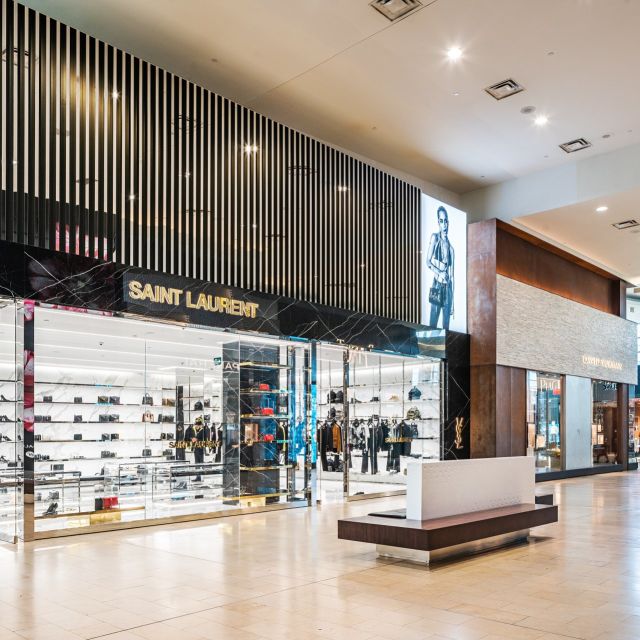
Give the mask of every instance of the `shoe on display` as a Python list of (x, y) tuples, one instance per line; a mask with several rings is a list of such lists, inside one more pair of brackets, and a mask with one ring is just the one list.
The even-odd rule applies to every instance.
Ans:
[(0, 422), (11, 422), (7, 415), (1, 415), (0, 418)]
[(187, 490), (187, 483), (184, 481), (177, 483), (175, 487), (175, 490), (182, 491)]
[(47, 510), (45, 511), (44, 516), (48, 516), (57, 515), (58, 503), (56, 502), (52, 502), (49, 506)]
[(59, 499), (60, 495), (59, 496), (59, 491), (50, 491), (48, 496), (47, 499), (49, 501), (54, 501)]
[(0, 401), (5, 402), (10, 402), (12, 401), (8, 399), (2, 394), (0, 394)]

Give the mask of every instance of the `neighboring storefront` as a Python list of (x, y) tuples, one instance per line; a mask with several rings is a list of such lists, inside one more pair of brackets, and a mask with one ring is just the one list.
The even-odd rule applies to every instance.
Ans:
[(634, 424), (628, 396), (637, 376), (636, 349), (636, 324), (624, 318), (626, 282), (501, 221), (492, 220), (469, 226), (469, 329), (471, 334), (472, 456), (534, 455), (539, 479), (635, 468)]
[[(337, 474), (356, 466), (359, 475), (346, 480), (346, 497), (400, 489), (408, 459), (469, 458), (468, 336), (380, 318), (46, 250), (0, 242), (5, 268), (0, 280), (6, 294), (0, 307), (1, 350), (0, 415), (0, 537), (5, 540), (32, 539), (310, 504), (329, 477), (329, 461)], [(323, 481), (316, 484), (316, 465)]]

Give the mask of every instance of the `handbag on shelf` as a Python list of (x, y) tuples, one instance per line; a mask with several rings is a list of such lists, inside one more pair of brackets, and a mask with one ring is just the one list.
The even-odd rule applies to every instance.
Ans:
[(73, 421), (74, 423), (78, 423), (83, 422), (83, 416), (81, 415), (74, 415)]
[(170, 407), (174, 407), (175, 405), (175, 399), (173, 398), (163, 398), (162, 401), (162, 405), (165, 406)]
[(142, 456), (145, 457), (151, 457), (152, 453), (151, 449), (146, 448), (142, 450)]
[(410, 389), (408, 393), (408, 397), (409, 401), (415, 400), (419, 400), (421, 397), (422, 392), (415, 386)]
[(99, 422), (109, 422), (109, 416), (105, 414), (103, 415), (99, 415)]
[(74, 403), (77, 404), (82, 404), (83, 402), (83, 398), (78, 396), (79, 397), (74, 397)]
[(142, 399), (142, 404), (145, 405), (153, 405), (153, 398), (149, 394), (145, 394)]
[(76, 441), (81, 441), (82, 439), (82, 434), (74, 434), (73, 439)]
[(203, 410), (203, 405), (202, 401), (199, 401), (199, 400), (195, 402), (194, 407), (194, 411), (199, 411)]
[(99, 395), (97, 399), (97, 403), (100, 404), (109, 404), (108, 396), (104, 395)]
[(45, 403), (51, 403), (52, 401), (52, 396), (50, 395), (44, 395), (43, 398), (42, 402)]
[(119, 405), (120, 403), (120, 397), (118, 396), (109, 396), (109, 402), (110, 404)]
[(154, 419), (153, 413), (149, 411), (147, 411), (143, 414), (142, 421), (145, 422), (153, 422), (153, 417)]

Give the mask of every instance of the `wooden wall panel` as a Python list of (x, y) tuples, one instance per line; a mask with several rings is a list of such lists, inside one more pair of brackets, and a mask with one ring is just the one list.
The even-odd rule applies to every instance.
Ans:
[(506, 230), (509, 225), (497, 222), (496, 227), (496, 265), (497, 273), (591, 307), (616, 315), (620, 315), (620, 280), (611, 276), (607, 277), (603, 270), (587, 268), (584, 262), (572, 257), (558, 250), (552, 251), (550, 247), (538, 239), (535, 243), (522, 232), (516, 235), (510, 230)]

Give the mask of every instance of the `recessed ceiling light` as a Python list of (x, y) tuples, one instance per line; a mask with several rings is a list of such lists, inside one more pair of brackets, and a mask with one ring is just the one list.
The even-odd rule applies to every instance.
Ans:
[(259, 147), (255, 144), (246, 144), (244, 148), (245, 152), (249, 155), (253, 153), (257, 153)]
[(345, 192), (349, 191), (349, 187), (341, 185), (340, 184), (337, 188), (338, 192)]
[(120, 96), (120, 95), (119, 91), (115, 90), (113, 91), (112, 91), (111, 95), (114, 100), (117, 100)]
[(460, 95), (460, 92), (458, 91), (454, 91), (452, 95), (457, 97), (458, 96)]
[(136, 195), (134, 194), (130, 194), (128, 197), (129, 200), (132, 201), (136, 199)]
[(542, 127), (548, 124), (548, 117), (544, 115), (540, 115), (535, 118), (534, 123), (537, 126)]
[(457, 47), (451, 47), (447, 52), (447, 57), (450, 61), (454, 61), (454, 62), (459, 60), (462, 58), (463, 52), (461, 48)]
[(608, 208), (607, 206), (600, 206), (596, 208), (596, 212), (600, 213), (605, 212), (609, 209)]

